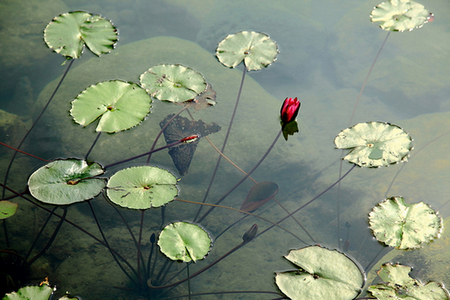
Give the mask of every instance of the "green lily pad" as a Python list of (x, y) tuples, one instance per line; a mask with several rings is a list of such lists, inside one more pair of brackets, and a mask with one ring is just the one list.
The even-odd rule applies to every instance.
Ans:
[(258, 70), (266, 67), (276, 60), (276, 57), (279, 51), (276, 43), (267, 35), (263, 33), (244, 31), (229, 35), (219, 43), (216, 52), (216, 56), (222, 64), (228, 67), (233, 68), (240, 64), (243, 60), (247, 70)]
[(118, 39), (118, 34), (117, 29), (113, 26), (111, 22), (98, 15), (93, 15), (83, 11), (75, 11), (62, 14), (54, 18), (46, 27), (44, 33), (44, 39), (49, 48), (64, 56), (72, 58), (79, 58), (85, 45), (95, 54), (99, 56), (110, 52), (113, 48)]
[(53, 288), (46, 284), (42, 284), (41, 286), (27, 286), (20, 288), (17, 292), (7, 293), (3, 299), (4, 300), (31, 300), (29, 299), (36, 300), (48, 300), (53, 293)]
[(84, 160), (74, 159), (62, 159), (51, 162), (35, 171), (29, 178), (28, 183), (29, 190), (32, 196), (45, 203), (57, 205), (65, 205), (86, 200), (91, 199), (100, 193), (105, 186), (105, 179), (101, 178), (91, 178), (104, 173), (103, 168), (97, 163), (88, 163)]
[(422, 202), (414, 204), (405, 204), (403, 197), (391, 197), (375, 206), (369, 214), (369, 225), (378, 241), (382, 242), (390, 246), (400, 249), (411, 249), (420, 247), (423, 243), (427, 243), (434, 239), (438, 238), (443, 228), (443, 223), (442, 219), (429, 205)]
[(4, 200), (3, 200), (1, 201), (0, 202), (0, 219), (4, 219), (8, 218), (12, 216), (16, 213), (18, 205), (19, 204), (8, 201)]
[(430, 282), (424, 285), (419, 281), (410, 277), (409, 274), (411, 270), (411, 267), (397, 264), (393, 265), (390, 262), (382, 266), (378, 273), (379, 277), (387, 284), (379, 284), (369, 287), (368, 290), (373, 296), (380, 300), (402, 299), (415, 300), (444, 300), (449, 299), (447, 291), (438, 283), (434, 282)]
[(158, 241), (162, 254), (163, 253), (169, 258), (173, 260), (180, 260), (186, 262), (201, 260), (207, 255), (210, 250), (212, 241), (207, 232), (197, 225), (185, 222), (176, 222), (166, 226), (160, 234)]
[(349, 128), (342, 130), (336, 137), (334, 141), (337, 149), (351, 149), (348, 155), (343, 158), (362, 167), (376, 167), (387, 166), (395, 163), (407, 161), (408, 154), (412, 148), (412, 139), (403, 129), (396, 125), (382, 122), (369, 122), (365, 123), (359, 123)]
[(162, 64), (151, 68), (140, 76), (140, 80), (141, 84), (151, 96), (161, 100), (173, 102), (182, 102), (195, 99), (194, 98), (198, 95), (206, 91), (207, 84), (203, 76), (199, 73), (191, 68), (176, 64)]
[(111, 81), (106, 81), (90, 86), (76, 97), (72, 102), (72, 106), (70, 113), (76, 123), (86, 126), (93, 122), (99, 117), (99, 122), (95, 131), (101, 131), (111, 133), (128, 129), (138, 125), (150, 111), (152, 101), (145, 91), (139, 85), (118, 80)]
[(173, 200), (178, 195), (177, 182), (177, 178), (167, 170), (152, 166), (140, 166), (124, 169), (119, 171), (110, 178), (107, 184), (107, 195), (112, 202), (123, 207), (134, 209), (147, 209), (153, 207), (159, 207)]
[(391, 31), (397, 31), (402, 32), (406, 30), (410, 31), (416, 28), (421, 28), (428, 20), (430, 13), (424, 6), (414, 1), (406, 0), (390, 0), (392, 1), (383, 2), (374, 8), (370, 16), (372, 22), (378, 22), (380, 27), (384, 30)]
[(350, 300), (355, 298), (360, 292), (364, 282), (364, 276), (358, 266), (349, 258), (345, 254), (341, 253), (336, 250), (330, 250), (317, 245), (295, 250), (291, 250), (286, 258), (300, 268), (294, 271), (280, 272), (276, 272), (276, 283), (279, 289), (287, 296), (291, 299), (340, 300)]

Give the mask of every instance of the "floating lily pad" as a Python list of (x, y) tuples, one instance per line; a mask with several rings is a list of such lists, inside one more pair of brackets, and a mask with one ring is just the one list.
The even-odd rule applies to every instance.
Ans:
[(4, 219), (8, 218), (12, 216), (16, 213), (18, 205), (19, 204), (8, 201), (4, 200), (3, 200), (1, 201), (0, 202), (0, 219)]
[(27, 286), (20, 288), (17, 292), (7, 293), (3, 299), (4, 300), (31, 300), (29, 299), (38, 300), (48, 300), (53, 293), (53, 288), (48, 285), (44, 284), (43, 284), (39, 286)]
[(206, 90), (207, 84), (203, 76), (199, 73), (191, 68), (176, 64), (164, 64), (162, 65), (154, 66), (140, 76), (140, 80), (141, 84), (152, 97), (162, 100), (173, 102), (182, 102), (194, 99), (198, 95), (202, 93)]
[(285, 258), (300, 268), (298, 270), (283, 272), (276, 272), (276, 283), (279, 289), (287, 296), (291, 299), (340, 300), (350, 300), (355, 298), (360, 292), (364, 282), (364, 277), (361, 271), (355, 263), (344, 254), (335, 250), (331, 250), (318, 246), (309, 246), (304, 248), (295, 250), (291, 250)]
[(254, 211), (266, 203), (274, 197), (278, 192), (278, 186), (275, 182), (266, 181), (265, 182), (261, 182), (253, 186), (250, 190), (240, 209), (241, 210), (249, 212), (253, 212)]
[(147, 209), (153, 207), (159, 207), (173, 200), (178, 195), (177, 182), (177, 178), (167, 170), (152, 166), (140, 166), (124, 169), (119, 171), (110, 178), (107, 184), (107, 195), (112, 202), (123, 207), (134, 209)]
[(166, 226), (160, 234), (158, 241), (162, 254), (163, 253), (169, 258), (173, 260), (180, 260), (186, 262), (201, 260), (207, 255), (210, 250), (212, 241), (207, 232), (197, 225), (185, 222), (176, 222)]
[(438, 237), (442, 230), (443, 226), (442, 218), (438, 216), (437, 212), (432, 209), (429, 205), (422, 202), (414, 204), (405, 204), (403, 197), (391, 197), (375, 206), (369, 216), (369, 223), (374, 235), (379, 241), (396, 248), (401, 249), (408, 249), (417, 248), (426, 243)]
[(72, 102), (72, 107), (70, 112), (75, 122), (81, 125), (86, 126), (93, 122), (99, 117), (99, 121), (96, 130), (111, 133), (125, 130), (138, 125), (150, 111), (152, 101), (145, 91), (139, 85), (118, 80), (105, 81), (89, 87), (76, 97)]
[(343, 158), (362, 167), (376, 167), (387, 166), (395, 163), (407, 161), (408, 154), (412, 148), (412, 139), (403, 129), (396, 125), (382, 122), (368, 122), (366, 123), (359, 123), (349, 128), (342, 130), (337, 136), (334, 141), (337, 148), (342, 149), (351, 149), (348, 155)]
[(406, 0), (390, 0), (392, 1), (383, 2), (374, 8), (370, 16), (372, 22), (380, 23), (379, 25), (383, 30), (392, 31), (397, 31), (401, 32), (406, 30), (410, 31), (416, 28), (422, 27), (428, 20), (430, 13), (424, 6), (414, 1)]
[(378, 273), (379, 277), (387, 284), (380, 284), (368, 287), (368, 290), (373, 296), (380, 300), (400, 299), (423, 300), (444, 300), (449, 299), (447, 291), (438, 283), (434, 282), (430, 282), (424, 285), (419, 281), (410, 277), (409, 274), (411, 270), (411, 267), (397, 264), (393, 265), (388, 263), (382, 266)]
[(266, 67), (276, 60), (276, 57), (279, 51), (276, 43), (267, 35), (263, 33), (244, 31), (229, 35), (219, 43), (216, 52), (216, 56), (222, 64), (228, 67), (233, 68), (240, 64), (243, 60), (247, 70), (258, 70)]
[(28, 183), (29, 190), (32, 196), (41, 201), (46, 203), (58, 205), (65, 205), (86, 200), (91, 199), (100, 193), (105, 186), (105, 179), (101, 178), (91, 178), (104, 173), (103, 168), (97, 163), (88, 163), (84, 160), (74, 159), (67, 159), (65, 160), (56, 160), (51, 162), (35, 171), (29, 178)]
[(113, 48), (118, 39), (117, 29), (113, 26), (111, 22), (98, 15), (93, 15), (89, 13), (81, 11), (75, 11), (62, 14), (54, 18), (46, 27), (44, 33), (44, 39), (48, 46), (50, 48), (64, 56), (72, 58), (79, 58), (85, 45), (95, 54), (99, 56), (110, 52)]

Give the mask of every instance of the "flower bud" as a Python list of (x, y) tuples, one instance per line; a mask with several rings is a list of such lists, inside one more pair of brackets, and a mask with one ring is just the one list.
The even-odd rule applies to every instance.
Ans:
[(258, 229), (258, 228), (257, 224), (253, 224), (250, 228), (250, 229), (245, 232), (242, 238), (244, 242), (245, 243), (249, 242), (256, 236)]
[(295, 99), (291, 98), (286, 98), (284, 102), (283, 103), (281, 110), (281, 119), (284, 124), (294, 121), (297, 116), (301, 103), (297, 100), (297, 96)]

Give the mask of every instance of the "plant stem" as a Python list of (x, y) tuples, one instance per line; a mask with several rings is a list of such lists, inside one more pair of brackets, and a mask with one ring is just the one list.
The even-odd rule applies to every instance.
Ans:
[(35, 256), (27, 263), (30, 265), (45, 253), (51, 245), (56, 237), (56, 236), (65, 220), (65, 218), (67, 214), (67, 208), (65, 207), (63, 208), (64, 212), (63, 215), (60, 220), (51, 237), (44, 248)]
[(45, 228), (50, 220), (52, 216), (52, 214), (57, 208), (57, 206), (54, 206), (53, 210), (52, 208), (52, 213), (49, 214), (46, 220), (43, 225), (42, 225), (40, 230), (36, 237), (27, 254), (25, 257), (25, 259), (28, 259), (33, 249), (39, 238), (43, 232)]
[(184, 202), (193, 204), (209, 206), (213, 207), (217, 207), (235, 211), (258, 218), (272, 224), (272, 226), (270, 227), (276, 226), (295, 237), (296, 238), (301, 242), (307, 245), (307, 243), (305, 242), (296, 235), (287, 229), (281, 226), (277, 223), (271, 221), (258, 215), (245, 211), (229, 207), (216, 204), (205, 203), (192, 201), (175, 198), (176, 201)]
[[(73, 63), (74, 59), (72, 59), (68, 65), (64, 73), (56, 87), (54, 91), (41, 112), (33, 123), (29, 130), (26, 133), (17, 147), (17, 149), (21, 149), (20, 148), (24, 142), (27, 137), (33, 129), (44, 113), (55, 95), (65, 78), (69, 71), (69, 70)], [(18, 152), (16, 151), (11, 159), (6, 171), (4, 180), (3, 185), (6, 186), (9, 173), (15, 158)], [(5, 189), (3, 189), (2, 195), (2, 199), (5, 195)]]
[[(121, 255), (116, 251), (108, 246), (105, 242), (96, 237), (92, 234), (79, 226), (73, 222), (66, 219), (64, 221), (81, 231), (89, 236), (102, 245), (106, 247), (124, 262), (133, 272), (136, 276), (138, 276), (136, 272), (129, 262)], [(0, 182), (0, 187), (2, 187), (7, 190), (11, 192), (32, 204), (44, 210), (61, 219), (63, 218), (63, 217), (55, 213), (43, 206), (27, 198), (21, 194), (1, 183)]]
[(85, 156), (85, 159), (86, 161), (93, 148), (97, 142), (102, 132), (99, 132), (96, 137), (94, 141), (88, 151)]
[[(245, 77), (247, 70), (246, 66), (244, 65), (242, 77), (240, 86), (235, 105), (226, 135), (222, 146), (221, 153), (224, 153), (225, 147), (231, 130), (232, 126), (237, 110), (245, 78)], [(205, 203), (215, 178), (221, 159), (222, 156), (219, 156), (219, 157), (212, 175), (211, 178), (210, 182), (206, 191), (203, 199), (202, 202)], [(197, 219), (201, 211), (202, 207), (199, 207), (199, 209), (193, 221), (196, 222)], [(202, 220), (205, 216), (205, 214), (202, 218)]]
[[(349, 171), (348, 171), (334, 183), (326, 189), (320, 193), (312, 199), (291, 213), (287, 216), (283, 218), (274, 224), (278, 224), (277, 225), (285, 220), (290, 217), (290, 215), (297, 213), (299, 211), (305, 207), (310, 204), (321, 196), (327, 192), (342, 180), (356, 167), (356, 164), (355, 163)], [(260, 233), (255, 236), (258, 237), (270, 229), (273, 228), (274, 225), (272, 225), (264, 230)]]
[[(352, 123), (356, 110), (362, 96), (362, 95), (371, 73), (378, 58), (390, 34), (390, 30), (386, 36), (368, 72), (359, 93), (354, 107), (347, 127), (350, 127)], [(338, 246), (339, 250), (341, 248), (340, 243), (340, 182), (338, 186), (337, 199), (337, 232)], [(342, 171), (342, 166), (343, 162), (341, 159), (339, 173), (339, 178), (341, 177)], [(342, 150), (343, 154), (345, 150)]]
[[(227, 157), (213, 144), (209, 138), (205, 136), (204, 138), (208, 141), (213, 148), (225, 159), (231, 164), (245, 175), (247, 175), (247, 173), (243, 170)], [(291, 218), (301, 227), (314, 243), (316, 243), (316, 241), (315, 240), (302, 224), (292, 215), (291, 214)], [(273, 199), (286, 213), (290, 214), (290, 213), (279, 201), (274, 198)], [(236, 224), (244, 218), (244, 217), (234, 223), (221, 232), (216, 238), (216, 239), (221, 235), (227, 230)], [(251, 176), (247, 177), (251, 180), (256, 184), (259, 183), (255, 180), (251, 177)]]
[[(266, 152), (254, 167), (250, 172), (246, 175), (233, 187), (215, 203), (216, 205), (220, 203), (232, 192), (250, 176), (259, 166), (264, 160), (270, 152), (278, 140), (281, 135), (282, 131), (280, 130), (272, 143)], [(215, 207), (212, 207), (196, 222), (200, 223), (214, 208)]]
[(189, 264), (188, 262), (186, 263), (187, 275), (188, 291), (188, 298), (189, 300), (191, 299), (191, 295), (190, 280), (189, 268)]
[(51, 160), (47, 160), (34, 155), (30, 154), (26, 152), (13, 147), (1, 142), (0, 141), (0, 145), (2, 145), (15, 151), (29, 156), (46, 162), (48, 162)]
[(164, 149), (177, 145), (183, 142), (180, 140), (164, 146), (150, 151), (133, 157), (117, 162), (110, 164), (104, 167), (105, 169), (116, 165), (120, 164), (136, 159), (147, 155)]
[(126, 276), (139, 288), (140, 288), (140, 282), (139, 280), (137, 284), (133, 279), (130, 274), (126, 271), (118, 260), (111, 247), (110, 247), (105, 235), (98, 221), (98, 219), (96, 215), (90, 200), (87, 200), (87, 202), (93, 215), (94, 219), (105, 244), (108, 249), (119, 267)]

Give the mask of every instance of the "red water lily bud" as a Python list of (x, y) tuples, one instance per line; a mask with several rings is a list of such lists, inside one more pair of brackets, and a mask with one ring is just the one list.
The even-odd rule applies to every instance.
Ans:
[(295, 99), (291, 98), (286, 98), (282, 106), (281, 111), (281, 119), (284, 124), (288, 123), (292, 121), (294, 121), (297, 116), (301, 103), (297, 100), (297, 96)]

